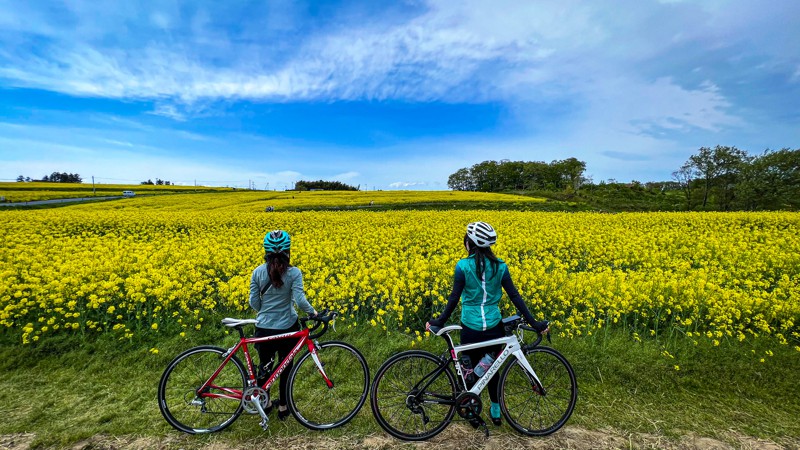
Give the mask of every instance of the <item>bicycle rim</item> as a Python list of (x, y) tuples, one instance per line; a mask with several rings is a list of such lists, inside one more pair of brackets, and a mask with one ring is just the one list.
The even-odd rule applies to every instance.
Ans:
[[(223, 355), (227, 350), (216, 347), (205, 346), (191, 349), (176, 357), (168, 366), (162, 376), (159, 386), (158, 397), (161, 413), (170, 425), (179, 430), (191, 434), (216, 432), (230, 425), (242, 412), (241, 399), (228, 399), (196, 396), (196, 392), (213, 374), (224, 360)], [(221, 387), (243, 391), (246, 381), (246, 373), (243, 365), (235, 356), (226, 364), (213, 383), (214, 387), (209, 390), (209, 394), (223, 394)]]
[(547, 347), (537, 347), (528, 351), (526, 358), (541, 382), (544, 390), (540, 389), (517, 360), (508, 365), (501, 376), (500, 385), (500, 404), (503, 414), (510, 425), (518, 431), (526, 435), (539, 436), (549, 435), (562, 427), (572, 414), (577, 400), (577, 384), (573, 370), (565, 358), (555, 350)]
[(407, 351), (393, 356), (383, 364), (377, 373), (371, 389), (371, 407), (376, 420), (383, 429), (391, 435), (399, 439), (415, 441), (429, 439), (444, 430), (450, 422), (455, 411), (455, 402), (456, 382), (452, 372), (449, 368), (440, 373), (422, 393), (416, 389), (417, 383), (440, 366), (441, 360), (431, 353), (420, 351)]
[(366, 400), (369, 387), (369, 370), (363, 355), (350, 345), (342, 342), (331, 341), (317, 344), (317, 355), (327, 376), (334, 385), (329, 388), (312, 357), (311, 353), (306, 353), (296, 362), (296, 366), (292, 371), (287, 389), (289, 406), (296, 419), (303, 425), (314, 430), (325, 430), (344, 425), (358, 413)]

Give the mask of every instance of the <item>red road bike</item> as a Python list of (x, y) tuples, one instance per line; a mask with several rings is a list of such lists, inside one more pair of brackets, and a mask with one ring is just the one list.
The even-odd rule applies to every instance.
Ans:
[[(366, 400), (370, 383), (368, 364), (362, 354), (352, 345), (337, 341), (319, 342), (315, 340), (326, 332), (329, 324), (337, 316), (337, 312), (327, 312), (314, 317), (299, 318), (300, 322), (313, 326), (299, 331), (264, 337), (245, 337), (244, 326), (256, 324), (256, 319), (222, 319), (223, 324), (238, 331), (240, 340), (233, 346), (227, 349), (214, 346), (199, 346), (181, 353), (168, 365), (161, 378), (158, 391), (158, 403), (162, 414), (169, 424), (179, 430), (191, 434), (217, 432), (232, 424), (244, 412), (261, 415), (261, 428), (267, 430), (269, 419), (265, 411), (269, 402), (269, 389), (304, 346), (307, 350), (295, 363), (289, 377), (287, 388), (287, 404), (293, 416), (303, 425), (314, 430), (326, 430), (346, 424), (357, 414)], [(259, 385), (248, 345), (279, 339), (298, 340), (289, 355), (269, 374), (265, 382)], [(240, 350), (244, 357), (244, 363), (237, 355)]]

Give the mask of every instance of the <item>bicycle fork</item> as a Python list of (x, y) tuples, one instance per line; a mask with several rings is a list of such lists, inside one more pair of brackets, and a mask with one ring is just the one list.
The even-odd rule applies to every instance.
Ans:
[(513, 353), (514, 355), (522, 366), (525, 371), (529, 381), (531, 384), (534, 391), (541, 396), (545, 396), (546, 394), (544, 387), (540, 380), (531, 366), (521, 349)]
[(314, 351), (310, 351), (312, 359), (317, 367), (325, 382), (328, 388), (331, 389), (335, 386), (332, 380), (328, 377), (324, 369), (324, 365), (319, 358), (318, 351), (318, 347), (315, 347)]

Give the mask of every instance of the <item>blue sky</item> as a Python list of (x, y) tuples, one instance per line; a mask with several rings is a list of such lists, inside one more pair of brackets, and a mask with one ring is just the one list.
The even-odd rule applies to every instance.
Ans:
[(130, 183), (159, 178), (177, 183), (284, 189), (301, 179), (337, 180), (368, 189), (446, 189), (449, 174), (484, 160), (550, 161), (574, 157), (587, 162), (586, 174), (594, 180), (663, 181), (701, 146), (732, 145), (755, 154), (767, 149), (800, 148), (800, 2), (795, 0), (747, 1), (504, 1), (194, 1), (34, 1), (0, 0), (0, 180), (14, 180), (19, 175), (39, 178), (54, 171), (76, 173), (102, 183)]

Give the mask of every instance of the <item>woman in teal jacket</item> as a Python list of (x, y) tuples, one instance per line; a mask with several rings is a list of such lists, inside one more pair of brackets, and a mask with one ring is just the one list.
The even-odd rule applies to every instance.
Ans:
[[(265, 261), (253, 271), (251, 278), (249, 304), (257, 312), (255, 337), (271, 336), (300, 330), (295, 304), (312, 317), (316, 312), (304, 295), (302, 272), (297, 268), (290, 265), (290, 254), (291, 240), (289, 234), (281, 230), (274, 230), (264, 237)], [(281, 362), (289, 354), (298, 341), (292, 339), (280, 339), (256, 344), (261, 365), (259, 372), (263, 373), (271, 368), (272, 359), (277, 351)], [(293, 364), (290, 360), (279, 380), (278, 418), (284, 420), (289, 414), (287, 407), (287, 380)], [(272, 410), (275, 402), (271, 401), (267, 408), (268, 412)], [(267, 380), (259, 379), (259, 385)]]
[[(505, 336), (499, 304), (504, 289), (522, 317), (534, 328), (543, 332), (548, 332), (548, 321), (536, 322), (512, 281), (507, 265), (495, 256), (490, 247), (496, 243), (497, 234), (492, 226), (484, 222), (468, 223), (464, 244), (468, 256), (456, 264), (453, 288), (444, 311), (438, 318), (432, 319), (426, 324), (426, 328), (433, 326), (442, 327), (461, 300), (461, 344), (477, 343)], [(498, 378), (493, 376), (488, 385), (491, 403), (490, 416), (493, 423), (499, 426), (501, 422), (498, 398)], [(486, 352), (493, 353), (494, 358), (499, 350), (503, 350), (498, 346), (465, 352), (475, 366)]]

